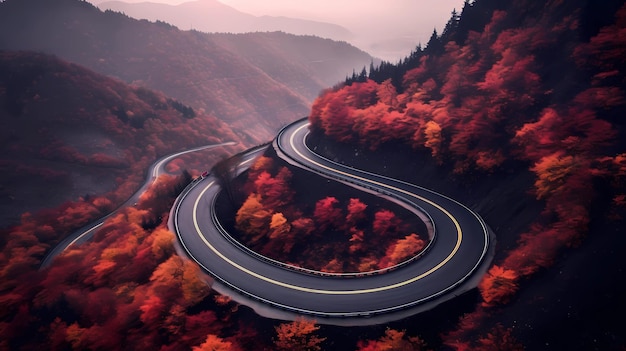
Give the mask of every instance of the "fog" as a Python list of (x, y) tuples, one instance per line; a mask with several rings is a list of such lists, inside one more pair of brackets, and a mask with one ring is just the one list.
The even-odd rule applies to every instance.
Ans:
[[(374, 0), (327, 0), (305, 1), (279, 0), (266, 1), (244, 0), (219, 0), (224, 4), (243, 12), (257, 16), (281, 16), (326, 22), (339, 25), (348, 29), (353, 34), (347, 41), (376, 57), (394, 62), (406, 56), (419, 44), (426, 45), (434, 29), (441, 33), (453, 10), (461, 11), (465, 0), (392, 0), (388, 1)], [(150, 2), (174, 5), (188, 2), (184, 0), (150, 0)], [(97, 5), (107, 0), (92, 0), (91, 2)], [(129, 3), (146, 2), (141, 0), (124, 0)], [(215, 0), (197, 0), (210, 2)]]

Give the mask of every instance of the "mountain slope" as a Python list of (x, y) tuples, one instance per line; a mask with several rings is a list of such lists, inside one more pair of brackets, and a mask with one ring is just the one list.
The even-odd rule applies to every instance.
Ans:
[[(95, 71), (122, 79), (127, 82), (158, 90), (191, 106), (211, 112), (228, 123), (240, 133), (246, 134), (248, 143), (257, 143), (267, 140), (283, 124), (305, 114), (313, 97), (312, 91), (318, 91), (329, 84), (312, 78), (296, 91), (285, 83), (296, 81), (290, 75), (301, 76), (301, 72), (312, 72), (313, 77), (324, 76), (322, 72), (326, 67), (311, 66), (309, 58), (286, 56), (284, 52), (267, 52), (276, 66), (284, 66), (290, 69), (267, 72), (251, 63), (252, 60), (221, 46), (215, 36), (192, 31), (184, 32), (162, 22), (155, 23), (135, 20), (121, 14), (108, 11), (103, 13), (90, 4), (76, 0), (23, 0), (11, 0), (0, 3), (0, 50), (32, 50), (43, 51), (83, 65)], [(341, 44), (354, 53), (355, 60), (347, 61), (340, 58), (344, 51), (335, 54), (334, 44), (321, 38), (302, 37), (311, 47), (321, 43), (325, 49), (320, 53), (344, 63), (345, 67), (362, 67), (372, 61), (370, 56), (346, 44)], [(292, 37), (276, 33), (257, 37), (247, 43), (260, 48), (271, 47), (263, 38), (278, 40)], [(333, 80), (339, 80), (346, 76), (344, 72)]]
[[(425, 49), (416, 51), (400, 65), (385, 65), (372, 70), (369, 75), (355, 76), (345, 84), (323, 94), (315, 101), (309, 118), (316, 137), (310, 141), (331, 158), (360, 163), (362, 168), (384, 169), (391, 174), (448, 194), (476, 209), (497, 234), (498, 246), (494, 264), (479, 286), (480, 302), (459, 320), (457, 328), (444, 335), (444, 343), (457, 349), (490, 349), (482, 342), (511, 342), (510, 349), (520, 349), (510, 336), (517, 334), (528, 349), (617, 348), (626, 342), (615, 322), (624, 312), (622, 297), (626, 288), (618, 278), (625, 268), (619, 256), (624, 243), (626, 144), (623, 115), (626, 111), (626, 76), (623, 68), (626, 43), (626, 7), (622, 1), (608, 1), (597, 7), (590, 1), (506, 2), (479, 0), (466, 5), (460, 18), (453, 18), (440, 36), (433, 36)], [(493, 340), (479, 339), (488, 332)], [(600, 303), (597, 292), (603, 291)]]
[(109, 204), (122, 202), (144, 178), (147, 167), (160, 156), (187, 148), (225, 141), (239, 141), (233, 132), (222, 122), (213, 116), (196, 112), (177, 101), (144, 88), (136, 88), (51, 56), (26, 52), (0, 52), (0, 94), (2, 101), (0, 116), (4, 126), (0, 131), (0, 190), (3, 200), (0, 205), (2, 215), (1, 228), (14, 221), (24, 212), (57, 206), (64, 201), (76, 201), (81, 197), (93, 197), (108, 193)]
[(355, 69), (359, 70), (366, 66), (351, 66), (356, 62), (364, 62), (364, 53), (344, 43), (310, 36), (295, 36), (280, 32), (273, 33), (219, 34), (212, 35), (212, 39), (221, 47), (254, 66), (259, 68), (271, 77), (307, 98), (313, 100), (317, 97), (322, 89), (337, 83), (337, 77), (342, 77)]
[(325, 38), (331, 38), (335, 40), (348, 40), (352, 34), (346, 29), (338, 25), (328, 23), (277, 16), (255, 16), (239, 11), (216, 0), (197, 0), (175, 5), (148, 2), (134, 3), (128, 3), (121, 1), (109, 1), (98, 4), (99, 9), (121, 12), (131, 17), (153, 21), (160, 20), (174, 25), (183, 30), (194, 29), (203, 32), (216, 32), (241, 33), (262, 31), (281, 31), (298, 35), (313, 35)]

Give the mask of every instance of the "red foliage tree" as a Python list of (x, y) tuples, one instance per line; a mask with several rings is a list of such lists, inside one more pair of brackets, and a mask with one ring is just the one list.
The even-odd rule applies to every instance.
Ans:
[(406, 331), (400, 331), (388, 328), (385, 332), (385, 335), (378, 340), (359, 341), (357, 345), (357, 351), (424, 351), (428, 350), (426, 343), (418, 337), (409, 337), (406, 335)]
[(376, 235), (383, 236), (391, 235), (397, 232), (400, 228), (401, 221), (397, 217), (394, 213), (388, 210), (381, 210), (376, 212), (374, 216), (374, 220), (372, 224), (372, 229)]
[(358, 222), (364, 219), (366, 215), (365, 211), (367, 207), (363, 202), (356, 198), (351, 198), (349, 203), (347, 207), (347, 211), (346, 220), (347, 226), (354, 226), (358, 224)]
[(382, 258), (379, 267), (384, 268), (396, 265), (417, 255), (424, 247), (425, 243), (417, 234), (413, 233), (402, 239), (399, 239), (387, 248), (385, 257)]
[(339, 201), (334, 197), (329, 196), (316, 202), (315, 209), (313, 214), (315, 222), (319, 227), (321, 231), (325, 231), (329, 228), (341, 228), (343, 224), (342, 222), (344, 217), (341, 208), (338, 207)]
[(261, 200), (264, 206), (268, 209), (276, 209), (279, 207), (284, 205), (290, 201), (293, 195), (293, 191), (288, 184), (292, 176), (291, 172), (286, 167), (282, 167), (277, 174), (276, 177), (272, 177), (269, 173), (265, 171), (260, 174), (255, 181), (256, 192), (261, 196)]

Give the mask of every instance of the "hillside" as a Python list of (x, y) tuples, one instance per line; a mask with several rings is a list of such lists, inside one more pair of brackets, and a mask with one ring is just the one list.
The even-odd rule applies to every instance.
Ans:
[[(384, 2), (379, 0), (342, 0), (290, 1), (286, 0), (264, 1), (236, 0), (221, 0), (220, 2), (246, 13), (259, 16), (270, 15), (269, 20), (274, 21), (282, 17), (290, 19), (305, 19), (315, 21), (313, 29), (299, 21), (299, 29), (290, 28), (289, 30), (306, 30), (305, 33), (348, 42), (378, 58), (394, 62), (403, 58), (420, 43), (426, 43), (433, 28), (442, 29), (443, 21), (453, 9), (460, 10), (463, 6), (464, 0), (440, 0), (426, 3), (412, 0), (397, 0)], [(337, 31), (314, 32), (320, 22), (338, 25), (350, 31), (349, 36), (333, 36)], [(127, 3), (143, 3), (142, 5), (134, 4), (131, 8), (142, 7), (146, 10), (155, 6), (145, 4), (147, 0), (121, 0)], [(188, 20), (178, 27), (182, 29), (197, 28), (198, 24), (195, 19), (191, 25)], [(185, 2), (191, 2), (196, 4), (211, 3), (210, 1), (199, 2), (192, 0), (168, 1), (170, 3), (179, 3), (182, 8)], [(88, 0), (98, 5), (110, 2), (105, 0)], [(231, 26), (228, 22), (218, 31), (224, 31)], [(124, 12), (136, 18), (134, 13)], [(143, 13), (141, 18), (146, 18), (148, 14)], [(180, 11), (172, 7), (171, 11)], [(215, 23), (222, 23), (218, 18)], [(291, 33), (300, 33), (290, 31), (282, 29)], [(215, 8), (210, 11), (220, 11)], [(203, 16), (196, 14), (195, 18)], [(163, 1), (149, 1), (154, 3)], [(255, 23), (251, 18), (250, 23)]]
[[(100, 73), (119, 78), (129, 83), (160, 91), (196, 109), (203, 109), (225, 121), (251, 145), (268, 140), (281, 125), (306, 114), (313, 99), (321, 89), (341, 80), (356, 67), (362, 67), (372, 62), (370, 56), (345, 43), (339, 44), (316, 37), (296, 37), (279, 33), (249, 36), (235, 36), (233, 40), (245, 41), (247, 48), (243, 51), (240, 45), (225, 47), (219, 37), (194, 31), (182, 31), (163, 22), (154, 23), (132, 19), (122, 14), (109, 11), (102, 12), (91, 4), (77, 0), (10, 0), (0, 3), (0, 50), (33, 50), (54, 54), (66, 60), (80, 64)], [(308, 51), (309, 55), (293, 54), (280, 48), (290, 46), (293, 40), (302, 41), (301, 47), (316, 47), (317, 51)], [(320, 65), (319, 61), (333, 62), (332, 73), (328, 73), (328, 65)], [(264, 55), (258, 67), (254, 55), (262, 51)], [(270, 62), (274, 68), (266, 71)], [(295, 87), (288, 85), (298, 81)]]
[[(2, 101), (0, 117), (5, 126), (0, 130), (0, 191), (2, 195), (0, 228), (19, 221), (21, 213), (56, 207), (67, 201), (77, 201), (82, 198), (89, 203), (107, 202), (101, 209), (103, 213), (125, 200), (144, 180), (147, 167), (160, 156), (187, 148), (226, 141), (239, 141), (236, 135), (222, 122), (212, 115), (197, 112), (181, 103), (158, 93), (142, 88), (131, 87), (123, 82), (103, 76), (85, 68), (48, 55), (25, 52), (0, 52), (0, 94)], [(208, 168), (212, 159), (206, 159), (204, 167)], [(77, 221), (89, 219), (76, 216)]]
[[(22, 214), (17, 225), (0, 229), (0, 349), (105, 350), (117, 349), (208, 350), (518, 350), (623, 350), (626, 346), (623, 326), (626, 262), (620, 257), (626, 244), (626, 142), (623, 117), (626, 112), (626, 7), (622, 1), (550, 0), (546, 2), (482, 0), (467, 2), (460, 16), (453, 16), (445, 29), (398, 64), (384, 63), (321, 93), (309, 111), (312, 135), (308, 142), (329, 157), (407, 180), (451, 196), (477, 211), (497, 234), (494, 264), (476, 289), (422, 314), (383, 325), (351, 328), (316, 325), (314, 320), (281, 321), (262, 317), (213, 290), (212, 282), (196, 265), (176, 254), (175, 237), (165, 225), (173, 200), (189, 178), (162, 175), (138, 201), (107, 220), (89, 241), (65, 251), (48, 269), (39, 270), (40, 260), (57, 241), (71, 230), (111, 210), (144, 179), (143, 171), (155, 156), (182, 148), (233, 139), (247, 145), (268, 135), (281, 119), (294, 120), (286, 112), (265, 125), (255, 118), (285, 106), (288, 96), (295, 110), (306, 107), (306, 98), (270, 76), (273, 53), (293, 48), (283, 42), (258, 50), (242, 44), (254, 36), (216, 35), (180, 31), (164, 23), (153, 24), (110, 12), (102, 13), (87, 3), (73, 0), (7, 0), (0, 3), (0, 48), (38, 47), (40, 51), (61, 51), (57, 57), (39, 52), (0, 51), (0, 115), (7, 126), (0, 131), (3, 209), (9, 214), (46, 207), (44, 211)], [(370, 267), (403, 259), (395, 249), (418, 241), (409, 232), (423, 233), (419, 227), (386, 242), (361, 240), (381, 232), (391, 217), (387, 204), (366, 209), (377, 201), (349, 193), (333, 200), (329, 198), (342, 190), (308, 179), (303, 171), (291, 175), (275, 160), (261, 158), (240, 180), (241, 200), (260, 198), (242, 219), (230, 225), (265, 225), (260, 250), (298, 249), (298, 234), (309, 231), (311, 225), (355, 229), (339, 257), (325, 244), (321, 269), (335, 271), (341, 259), (361, 258)], [(139, 86), (146, 82), (195, 96), (196, 104)], [(222, 155), (213, 152), (197, 157), (193, 169), (202, 170)], [(220, 82), (200, 87), (187, 82), (212, 76)], [(279, 211), (271, 218), (255, 216), (250, 210)], [(303, 219), (289, 233), (285, 217)], [(232, 52), (247, 49), (252, 57), (242, 59)], [(171, 167), (181, 169), (191, 165), (178, 160)], [(237, 130), (220, 121), (226, 115)], [(285, 68), (285, 83), (295, 73)], [(365, 256), (376, 249), (375, 262)], [(305, 256), (320, 258), (314, 249)]]
[[(273, 148), (268, 148), (246, 172), (231, 180), (228, 190), (215, 202), (219, 218), (236, 240), (255, 252), (278, 261), (317, 271), (340, 273), (369, 272), (388, 269), (407, 260), (415, 258), (430, 242), (428, 227), (414, 213), (387, 199), (356, 190), (339, 182), (332, 182), (291, 165), (278, 157)], [(213, 174), (222, 174), (218, 170)]]
[(441, 35), (434, 34), (425, 49), (419, 48), (398, 65), (385, 63), (322, 94), (314, 104), (309, 118), (315, 137), (308, 141), (333, 159), (349, 161), (376, 172), (382, 166), (390, 174), (439, 191), (474, 207), (495, 231), (499, 243), (494, 264), (479, 286), (480, 297), (472, 311), (461, 317), (456, 328), (442, 335), (444, 344), (457, 349), (489, 349), (485, 339), (475, 339), (489, 329), (501, 344), (518, 338), (529, 349), (617, 349), (626, 342), (615, 322), (625, 312), (621, 297), (626, 290), (619, 278), (625, 268), (618, 247), (623, 247), (625, 204), (624, 172), (626, 153), (623, 117), (626, 110), (626, 76), (624, 72), (626, 9), (622, 1), (608, 1), (598, 7), (587, 1), (535, 3), (531, 1), (502, 2), (481, 0), (466, 4), (460, 16), (452, 18)]
[[(342, 77), (340, 81), (356, 69), (357, 71), (372, 63), (378, 63), (379, 60), (370, 58), (361, 51), (345, 43), (311, 36), (296, 36), (279, 32), (274, 33), (220, 34), (212, 35), (214, 42), (223, 48), (242, 58), (291, 89), (301, 94), (312, 101), (318, 96), (321, 90), (338, 83), (337, 77)], [(364, 62), (359, 67), (352, 64)], [(366, 64), (365, 58), (371, 59)], [(255, 43), (264, 43), (261, 46)]]
[(108, 1), (102, 2), (97, 5), (101, 10), (110, 10), (123, 13), (134, 18), (155, 21), (160, 20), (171, 24), (183, 30), (193, 29), (203, 32), (243, 33), (254, 32), (280, 31), (297, 35), (314, 35), (319, 37), (345, 41), (349, 39), (352, 35), (347, 29), (335, 24), (278, 16), (256, 16), (239, 11), (216, 0), (195, 0), (173, 5), (149, 2), (131, 3), (120, 1)]

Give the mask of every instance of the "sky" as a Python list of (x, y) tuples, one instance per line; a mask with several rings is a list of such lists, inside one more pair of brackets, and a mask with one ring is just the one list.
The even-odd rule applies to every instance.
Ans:
[[(463, 6), (464, 0), (306, 0), (218, 0), (240, 11), (259, 16), (267, 15), (274, 16), (283, 16), (327, 22), (343, 26), (352, 32), (355, 36), (348, 42), (377, 57), (393, 62), (405, 57), (419, 44), (426, 44), (435, 28), (440, 34), (451, 15), (453, 8), (460, 12)], [(148, 0), (152, 2), (176, 5), (191, 0)], [(130, 3), (144, 2), (147, 0), (121, 0)], [(89, 0), (96, 5), (107, 0)]]

